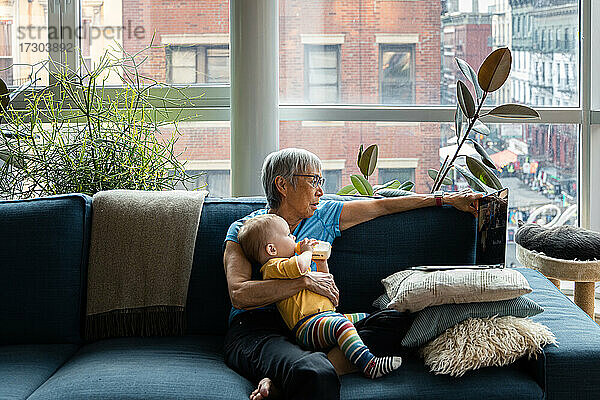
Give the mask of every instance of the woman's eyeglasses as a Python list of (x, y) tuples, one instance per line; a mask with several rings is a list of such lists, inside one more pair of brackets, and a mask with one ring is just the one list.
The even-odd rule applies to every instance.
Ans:
[(309, 177), (313, 179), (309, 182), (313, 188), (321, 187), (323, 186), (325, 182), (325, 178), (320, 176), (316, 174), (312, 175), (304, 174), (294, 174), (293, 176)]

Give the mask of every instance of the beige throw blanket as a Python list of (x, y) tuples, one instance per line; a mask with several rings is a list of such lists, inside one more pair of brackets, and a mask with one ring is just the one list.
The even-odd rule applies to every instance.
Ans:
[(93, 197), (93, 213), (88, 273), (86, 330), (85, 335), (88, 340), (119, 336), (183, 335), (185, 325), (184, 312), (198, 226), (203, 203), (207, 191), (149, 191), (113, 190), (96, 193)]

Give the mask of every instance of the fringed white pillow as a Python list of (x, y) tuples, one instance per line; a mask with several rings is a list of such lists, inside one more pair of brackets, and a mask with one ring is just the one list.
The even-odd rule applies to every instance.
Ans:
[(470, 318), (450, 328), (422, 348), (420, 352), (431, 372), (438, 374), (447, 374), (457, 377), (464, 375), (467, 371), (489, 366), (503, 366), (509, 364), (526, 355), (529, 359), (538, 355), (542, 351), (542, 347), (548, 344), (558, 344), (554, 335), (546, 326), (528, 319), (509, 316), (503, 317), (477, 318)]

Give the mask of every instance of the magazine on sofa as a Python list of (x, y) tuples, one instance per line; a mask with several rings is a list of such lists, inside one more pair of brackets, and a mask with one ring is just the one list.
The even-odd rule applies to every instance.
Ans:
[(478, 209), (476, 240), (476, 265), (500, 264), (504, 266), (505, 260), (508, 213), (508, 187), (487, 195), (479, 200)]

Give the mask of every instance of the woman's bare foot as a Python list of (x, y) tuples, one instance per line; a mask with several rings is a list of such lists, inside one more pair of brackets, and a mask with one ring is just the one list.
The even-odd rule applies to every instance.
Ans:
[(280, 398), (280, 394), (278, 390), (273, 383), (269, 378), (264, 378), (258, 383), (258, 387), (250, 394), (249, 399), (252, 400), (261, 400), (269, 398), (269, 399), (274, 400)]

